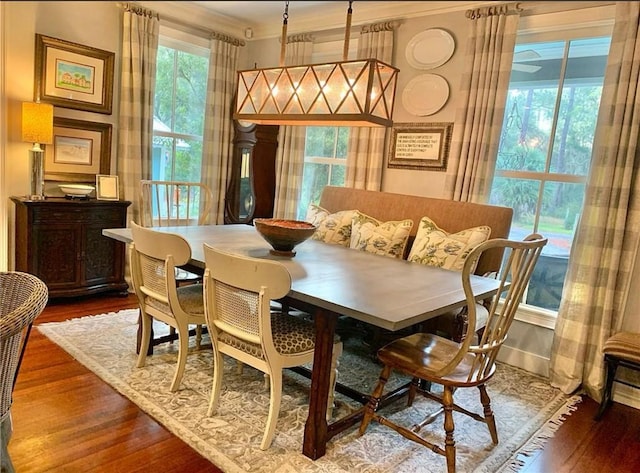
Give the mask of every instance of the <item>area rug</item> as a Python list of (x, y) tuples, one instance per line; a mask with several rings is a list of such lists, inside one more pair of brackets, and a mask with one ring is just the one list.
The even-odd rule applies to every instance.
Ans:
[[(212, 355), (210, 347), (196, 350), (192, 343), (181, 388), (173, 394), (169, 389), (176, 362), (177, 346), (168, 344), (156, 346), (145, 367), (136, 369), (135, 345), (138, 310), (134, 309), (36, 326), (39, 330), (93, 372), (226, 473), (246, 472), (267, 473), (370, 473), (437, 472), (446, 470), (444, 457), (405, 439), (385, 427), (372, 423), (365, 435), (359, 437), (356, 427), (336, 437), (328, 444), (326, 456), (314, 461), (301, 454), (304, 424), (306, 420), (309, 380), (292, 372), (285, 371), (282, 401), (274, 442), (266, 452), (259, 449), (268, 410), (269, 394), (262, 373), (249, 367), (239, 373), (233, 360), (225, 359), (223, 390), (216, 415), (208, 418), (207, 413), (212, 377)], [(532, 441), (539, 448), (541, 439), (548, 438), (579, 400), (579, 396), (568, 397), (551, 387), (545, 379), (501, 363), (488, 387), (497, 422), (500, 443), (494, 447), (485, 426), (461, 414), (454, 413), (458, 472), (493, 473), (499, 471), (516, 471), (519, 464), (515, 456)], [(380, 371), (358, 338), (345, 336), (345, 351), (340, 361), (339, 381), (370, 393)], [(409, 424), (418, 422), (437, 404), (421, 398), (409, 409), (402, 400), (385, 408), (386, 415)], [(456, 401), (468, 409), (479, 411), (478, 391), (474, 389), (461, 389), (456, 394)], [(354, 402), (337, 394), (335, 416), (345, 415), (357, 407)], [(442, 439), (442, 419), (424, 428)], [(87, 334), (92, 334), (91, 343), (87, 343)], [(160, 324), (155, 331), (161, 331), (165, 328)]]

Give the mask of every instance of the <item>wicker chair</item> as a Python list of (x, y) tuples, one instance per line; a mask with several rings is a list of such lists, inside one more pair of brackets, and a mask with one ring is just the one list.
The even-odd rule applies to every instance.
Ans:
[(12, 432), (11, 409), (13, 390), (32, 324), (35, 319), (43, 310), (48, 300), (48, 290), (46, 285), (38, 278), (30, 274), (19, 272), (1, 272), (0, 277), (0, 362), (1, 366), (0, 377), (0, 414), (1, 472), (13, 472), (14, 468), (8, 453), (7, 447)]

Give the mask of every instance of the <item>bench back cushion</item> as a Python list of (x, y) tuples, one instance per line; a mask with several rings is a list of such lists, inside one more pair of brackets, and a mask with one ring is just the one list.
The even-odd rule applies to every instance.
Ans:
[[(357, 210), (381, 221), (412, 219), (413, 224), (404, 257), (408, 255), (420, 223), (422, 217), (427, 216), (439, 227), (449, 233), (456, 233), (469, 228), (486, 225), (491, 228), (490, 238), (507, 238), (510, 231), (513, 213), (512, 208), (434, 198), (332, 186), (325, 186), (319, 204), (323, 208), (333, 213), (343, 210)], [(476, 269), (476, 275), (499, 270), (503, 252), (490, 250), (482, 255)]]

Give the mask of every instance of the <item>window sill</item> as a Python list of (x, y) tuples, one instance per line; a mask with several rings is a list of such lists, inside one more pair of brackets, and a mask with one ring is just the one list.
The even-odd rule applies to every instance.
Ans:
[(557, 312), (540, 308), (529, 306), (523, 304), (519, 308), (517, 313), (515, 319), (521, 322), (530, 324), (553, 330), (555, 329), (557, 318)]

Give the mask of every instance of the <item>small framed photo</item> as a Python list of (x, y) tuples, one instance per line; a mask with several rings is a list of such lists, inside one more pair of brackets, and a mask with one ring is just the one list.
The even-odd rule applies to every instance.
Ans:
[(53, 128), (53, 144), (45, 146), (44, 167), (45, 179), (66, 182), (81, 182), (94, 181), (96, 174), (106, 174), (110, 172), (112, 124), (85, 121), (58, 117), (54, 117)]
[(106, 114), (112, 114), (114, 69), (115, 53), (47, 36), (36, 34), (35, 61), (35, 101), (41, 101), (62, 107)]
[(105, 175), (97, 174), (96, 177), (96, 196), (98, 200), (108, 200), (115, 201), (119, 200), (119, 180), (117, 175)]
[(453, 123), (397, 123), (393, 125), (391, 143), (388, 161), (388, 168), (394, 168), (436, 171), (446, 171), (448, 157), (452, 135)]

